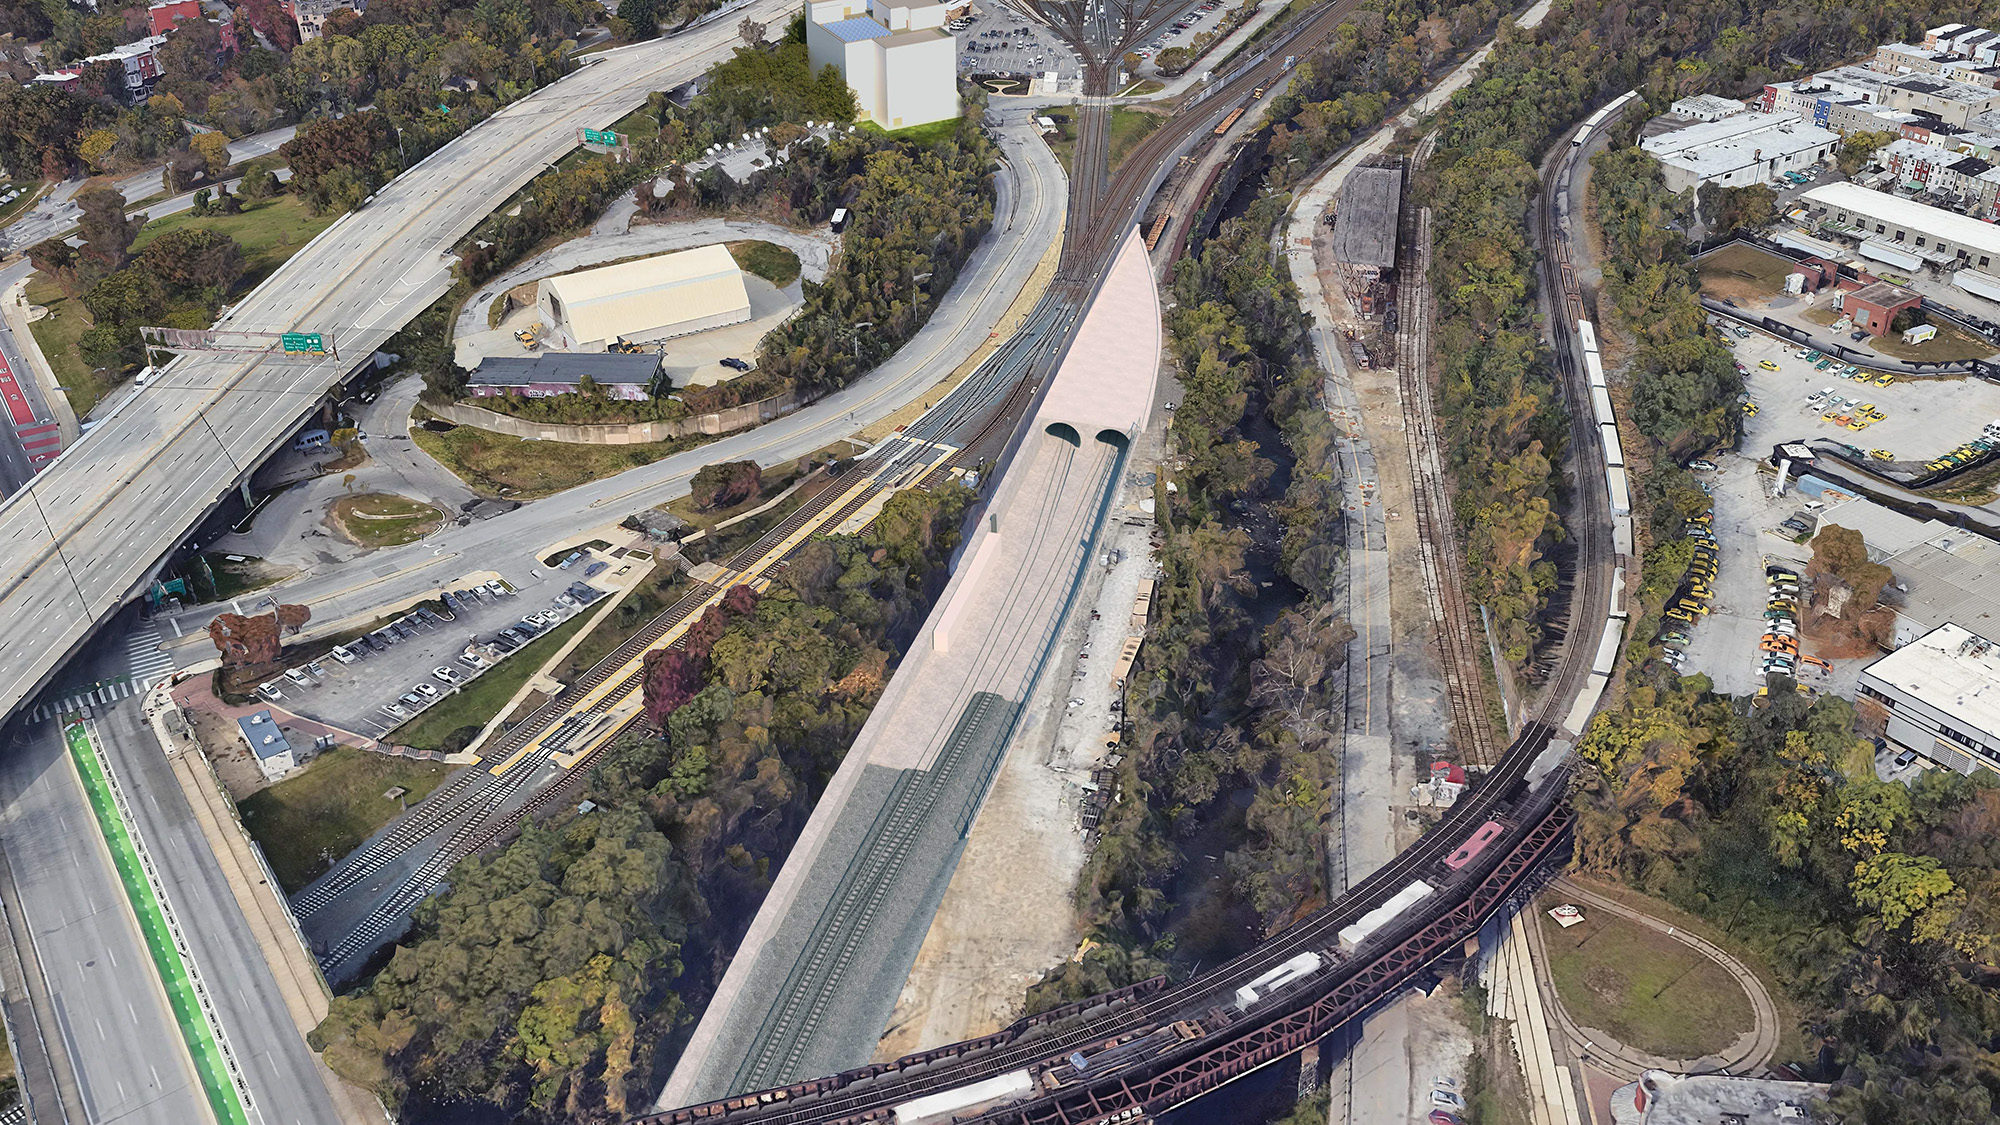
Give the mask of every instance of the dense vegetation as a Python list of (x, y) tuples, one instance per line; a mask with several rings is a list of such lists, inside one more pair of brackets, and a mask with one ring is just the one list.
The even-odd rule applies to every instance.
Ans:
[(664, 727), (622, 735), (601, 758), (582, 794), (598, 805), (591, 814), (560, 813), (497, 851), (455, 867), (448, 892), (419, 907), (414, 930), (362, 990), (339, 998), (313, 1037), (336, 1072), (381, 1094), (401, 1119), (615, 1122), (641, 1109), (673, 1061), (658, 1050), (685, 1015), (703, 1004), (775, 872), (941, 586), (970, 493), (952, 484), (937, 492), (900, 492), (861, 537), (830, 537), (807, 545), (760, 598), (742, 587), (706, 620), (698, 689), (664, 710)]
[[(1127, 690), (1130, 730), (1118, 783), (1127, 797), (1108, 810), (1079, 889), (1086, 922), (1107, 940), (1079, 962), (1060, 965), (1029, 996), (1034, 1009), (1233, 953), (1325, 898), (1325, 840), (1346, 649), (1353, 632), (1338, 612), (1345, 540), (1333, 432), (1297, 291), (1272, 261), (1270, 246), (1290, 200), (1276, 194), (1259, 196), (1177, 268), (1166, 328), (1183, 392), (1174, 420), (1175, 492), (1159, 492), (1161, 526), (1168, 532), (1151, 631)], [(1384, 114), (1392, 96), (1408, 92), (1452, 42), (1467, 45), (1496, 13), (1492, 4), (1468, 5), (1453, 23), (1400, 3), (1391, 13), (1361, 12), (1324, 48), (1300, 61), (1291, 91), (1272, 100), (1263, 184), (1289, 186)]]
[(1870, 742), (1856, 737), (1853, 707), (1833, 696), (1809, 704), (1782, 681), (1761, 710), (1712, 694), (1706, 678), (1661, 675), (1634, 687), (1623, 709), (1600, 718), (1579, 746), (1587, 774), (1577, 798), (1577, 865), (1588, 871), (1621, 879), (1713, 920), (1769, 958), (1785, 986), (1808, 1007), (1808, 1031), (1824, 1042), (1825, 1078), (1845, 1077), (1827, 1107), (1835, 1121), (1960, 1124), (1991, 1121), (2000, 1099), (2000, 1001), (1992, 986), (2000, 967), (2000, 777), (1971, 780), (1945, 769), (1922, 772), (1912, 786), (1876, 781)]

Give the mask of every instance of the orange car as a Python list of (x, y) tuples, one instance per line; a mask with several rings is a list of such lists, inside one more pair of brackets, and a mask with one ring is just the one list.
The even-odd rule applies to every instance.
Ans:
[(1800, 657), (1801, 662), (1813, 665), (1827, 671), (1831, 671), (1832, 667), (1830, 663), (1824, 659), (1810, 654), (1801, 654)]

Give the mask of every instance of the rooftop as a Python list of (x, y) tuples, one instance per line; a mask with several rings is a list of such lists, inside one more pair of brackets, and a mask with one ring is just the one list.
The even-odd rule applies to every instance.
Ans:
[(1849, 298), (1885, 308), (1921, 299), (1919, 293), (1887, 281), (1876, 281), (1850, 293)]
[(2000, 635), (2000, 545), (1968, 531), (1953, 529), (1886, 560), (1896, 579), (1894, 599), (1901, 614), (1928, 628), (1951, 622), (1992, 635)]
[(1892, 687), (1944, 714), (1958, 730), (1991, 734), (2000, 731), (2000, 650), (1993, 642), (1957, 624), (1946, 623), (1865, 667), (1862, 675)]
[(1746, 103), (1738, 100), (1707, 94), (1700, 94), (1680, 99), (1672, 104), (1676, 113), (1684, 111), (1689, 113), (1708, 112), (1723, 114), (1732, 114), (1746, 109)]
[(853, 17), (824, 25), (826, 29), (844, 42), (856, 42), (872, 39), (889, 37), (890, 33), (887, 27), (868, 17)]
[(1036, 418), (1036, 428), (1044, 430), (1057, 422), (1073, 426), (1082, 442), (1090, 442), (1107, 429), (1131, 436), (1143, 430), (1153, 409), (1160, 356), (1160, 305), (1142, 233), (1136, 226), (1131, 229), (1098, 290), (1085, 311), (1073, 341), (1053, 375)]
[(1717, 176), (1770, 159), (1787, 157), (1819, 147), (1837, 144), (1841, 138), (1837, 132), (1801, 124), (1768, 129), (1658, 156), (1661, 163), (1686, 169), (1704, 178)]
[(1884, 88), (1904, 90), (1944, 100), (1973, 105), (1985, 105), (2000, 97), (2000, 91), (1953, 81), (1912, 76), (1890, 80)]
[(1786, 1125), (1807, 1120), (1803, 1111), (1807, 1103), (1824, 1095), (1826, 1087), (1820, 1084), (1713, 1074), (1684, 1076), (1648, 1069), (1639, 1081), (1620, 1088), (1612, 1096), (1612, 1118), (1619, 1125), (1714, 1125), (1727, 1121), (1739, 1125)]
[(1936, 520), (1919, 520), (1864, 499), (1856, 499), (1829, 506), (1820, 513), (1818, 520), (1819, 530), (1834, 525), (1861, 533), (1871, 560), (1879, 562), (1925, 542), (1950, 529), (1948, 525)]
[(1860, 187), (1848, 182), (1839, 182), (1812, 187), (1800, 197), (1815, 206), (1863, 214), (1882, 222), (1922, 232), (1982, 253), (2000, 257), (2000, 230), (1990, 224), (1935, 207)]
[(1336, 211), (1337, 221), (1334, 232), (1334, 251), (1337, 260), (1346, 264), (1387, 269), (1394, 266), (1396, 257), (1397, 230), (1402, 184), (1401, 167), (1364, 167), (1355, 170), (1341, 187)]
[(239, 728), (256, 757), (265, 760), (281, 756), (290, 752), (291, 748), (282, 731), (268, 710), (263, 710), (238, 719)]
[(1642, 149), (1658, 157), (1788, 126), (1813, 127), (1804, 123), (1799, 114), (1788, 112), (1769, 113), (1753, 112), (1734, 115), (1710, 122), (1699, 122), (1646, 138), (1641, 144)]
[(535, 383), (577, 383), (586, 375), (599, 384), (651, 385), (663, 361), (658, 353), (570, 352), (545, 352), (531, 356), (501, 356), (486, 358), (471, 374), (469, 382), (480, 385), (517, 386)]

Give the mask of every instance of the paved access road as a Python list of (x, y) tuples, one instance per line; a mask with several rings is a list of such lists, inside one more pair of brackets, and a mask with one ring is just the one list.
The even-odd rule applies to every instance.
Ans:
[[(495, 570), (510, 580), (527, 581), (536, 551), (685, 493), (692, 475), (707, 463), (750, 458), (768, 466), (816, 451), (915, 400), (987, 341), (1034, 269), (1061, 232), (1065, 213), (1065, 180), (1060, 165), (1019, 110), (997, 132), (1006, 162), (993, 228), (927, 325), (898, 353), (851, 386), (800, 411), (672, 457), (526, 505), (514, 511), (461, 527), (451, 526), (416, 544), (374, 552), (366, 562), (304, 576), (268, 591), (286, 601), (311, 606), (315, 622), (337, 620), (450, 586), (474, 570)], [(180, 614), (169, 631), (197, 635), (221, 606), (207, 606)]]
[[(313, 407), (324, 390), (450, 286), (448, 250), (495, 206), (572, 148), (578, 127), (607, 125), (656, 90), (687, 80), (731, 51), (735, 25), (719, 21), (679, 37), (597, 55), (575, 74), (508, 108), (399, 177), (361, 210), (344, 217), (298, 254), (225, 317), (224, 329), (272, 333), (300, 329), (334, 332), (346, 359), (314, 362), (265, 354), (184, 356), (123, 404), (0, 509), (0, 616), (23, 625), (0, 638), (0, 707), (12, 711), (140, 584), (187, 530)], [(772, 20), (791, 10), (779, 0), (761, 0), (746, 10), (753, 18)]]

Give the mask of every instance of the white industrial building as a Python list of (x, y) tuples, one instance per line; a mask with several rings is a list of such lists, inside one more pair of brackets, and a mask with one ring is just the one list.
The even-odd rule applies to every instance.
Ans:
[(806, 6), (806, 40), (813, 73), (830, 64), (841, 72), (859, 102), (860, 118), (894, 130), (958, 117), (955, 37), (943, 28), (949, 14), (946, 4), (928, 0), (809, 0)]
[(1964, 215), (1844, 182), (1815, 186), (1800, 197), (1826, 221), (1864, 238), (1862, 253), (1868, 256), (1871, 241), (1923, 260), (1987, 270), (2000, 256), (2000, 228)]
[(1946, 623), (1865, 667), (1860, 674), (1858, 693), (1864, 716), (1873, 709), (1885, 713), (1884, 737), (1893, 745), (1968, 775), (1982, 768), (2000, 770), (2000, 649), (1991, 641), (1957, 624)]
[(1788, 172), (1819, 164), (1835, 152), (1841, 140), (1836, 132), (1805, 123), (1796, 113), (1741, 113), (1706, 121), (1644, 139), (1640, 146), (1660, 163), (1665, 186), (1676, 193), (1710, 184), (1733, 188), (1768, 182)]
[(1707, 122), (1717, 120), (1743, 112), (1748, 107), (1742, 101), (1714, 95), (1702, 94), (1679, 99), (1670, 105), (1670, 112), (1676, 117)]
[(741, 271), (727, 247), (717, 244), (548, 278), (538, 285), (537, 313), (557, 346), (585, 350), (605, 348), (619, 340), (655, 341), (750, 320), (751, 306)]
[(1894, 576), (1892, 585), (1883, 590), (1882, 601), (1896, 613), (1893, 642), (1900, 647), (1944, 624), (1955, 623), (1985, 635), (2000, 636), (2000, 544), (1963, 529), (1952, 528), (1883, 560)]
[(268, 781), (276, 781), (297, 767), (298, 763), (288, 740), (269, 710), (263, 710), (238, 719), (239, 729), (257, 761), (260, 771)]

